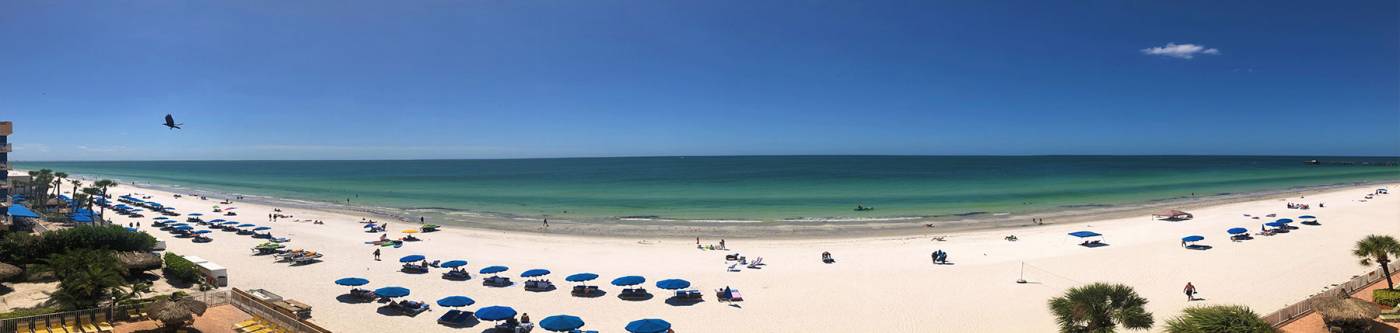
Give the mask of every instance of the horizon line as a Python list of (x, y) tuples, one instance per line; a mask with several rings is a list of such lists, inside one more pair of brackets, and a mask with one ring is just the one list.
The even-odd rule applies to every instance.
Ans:
[(353, 158), (341, 159), (200, 159), (196, 160), (174, 159), (90, 160), (10, 160), (9, 163), (119, 162), (249, 162), (334, 161), (462, 161), (466, 160), (483, 161), (534, 160), (569, 159), (613, 159), (636, 158), (710, 158), (733, 157), (903, 157), (1282, 157), (1305, 158), (1400, 158), (1400, 155), (1389, 156), (1377, 155), (1280, 155), (1258, 154), (790, 154), (724, 155), (705, 155), (640, 155), (594, 156), (530, 157), (498, 158), (440, 158), (374, 159), (370, 158), (360, 159)]

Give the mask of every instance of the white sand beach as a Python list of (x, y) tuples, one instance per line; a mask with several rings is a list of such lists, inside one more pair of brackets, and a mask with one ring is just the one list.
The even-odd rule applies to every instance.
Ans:
[[(229, 268), (229, 285), (243, 289), (266, 289), (314, 306), (312, 321), (338, 332), (404, 331), (421, 332), (478, 332), (490, 327), (489, 322), (467, 329), (448, 328), (434, 322), (446, 309), (437, 307), (416, 317), (388, 316), (377, 313), (378, 304), (348, 304), (336, 300), (350, 289), (332, 283), (335, 279), (352, 276), (368, 278), (370, 289), (391, 285), (411, 288), (409, 299), (430, 302), (451, 295), (466, 295), (478, 301), (469, 310), (492, 305), (508, 305), (536, 320), (555, 314), (573, 314), (587, 321), (586, 329), (617, 333), (630, 320), (662, 317), (679, 332), (1046, 332), (1056, 328), (1045, 302), (1070, 287), (1091, 282), (1115, 282), (1130, 285), (1147, 298), (1158, 325), (1191, 305), (1243, 304), (1263, 315), (1372, 268), (1359, 265), (1349, 252), (1356, 240), (1368, 234), (1400, 235), (1400, 206), (1395, 195), (1382, 195), (1366, 203), (1358, 200), (1378, 187), (1397, 188), (1398, 183), (1339, 189), (1300, 198), (1296, 195), (1192, 209), (1195, 219), (1177, 222), (1160, 221), (1144, 216), (1100, 221), (952, 233), (942, 242), (920, 233), (897, 237), (727, 240), (729, 251), (696, 250), (695, 238), (612, 238), (454, 228), (418, 235), (423, 241), (406, 243), (402, 248), (383, 248), (383, 261), (372, 260), (369, 242), (380, 235), (364, 232), (359, 220), (373, 217), (337, 212), (291, 209), (283, 211), (295, 218), (268, 222), (271, 206), (237, 203), (240, 222), (271, 226), (276, 236), (293, 238), (288, 247), (324, 252), (324, 262), (296, 267), (274, 262), (271, 256), (254, 256), (249, 249), (263, 240), (216, 231), (212, 243), (197, 244), (149, 227), (150, 217), (140, 219), (144, 229), (167, 242), (169, 251), (202, 257)], [(1322, 226), (1304, 225), (1290, 233), (1231, 243), (1224, 230), (1242, 226), (1256, 233), (1267, 219), (1251, 219), (1242, 215), (1317, 216)], [(441, 268), (426, 274), (402, 274), (398, 258), (414, 253), (441, 260), (466, 259), (472, 280), (450, 281), (440, 278)], [(184, 213), (208, 212), (218, 199), (173, 198), (172, 193), (122, 184), (114, 193), (143, 193)], [(652, 283), (667, 278), (684, 278), (706, 294), (704, 303), (676, 307), (664, 301), (670, 292), (658, 289)], [(634, 302), (617, 299), (619, 289), (606, 282), (623, 275), (642, 275), (655, 299)], [(596, 298), (571, 297), (565, 275), (593, 271), (607, 296)], [(519, 273), (532, 267), (553, 270), (550, 279), (561, 288), (548, 292), (525, 292)], [(517, 285), (506, 288), (484, 287), (477, 269), (504, 264)], [(762, 256), (764, 267), (729, 273), (724, 256), (735, 251), (752, 260)], [(1085, 248), (1066, 233), (1084, 229), (1104, 234), (1107, 247)], [(712, 290), (727, 286), (741, 290), (744, 302), (718, 303)], [(1187, 250), (1179, 242), (1185, 235), (1203, 235), (1210, 250)], [(1180, 289), (1189, 281), (1196, 285), (1203, 300), (1188, 302)], [(389, 237), (401, 237), (399, 230), (419, 227), (417, 222), (391, 221)], [(940, 249), (948, 252), (952, 265), (932, 265), (929, 253)], [(1285, 202), (1313, 204), (1308, 211), (1285, 209)], [(838, 261), (827, 265), (818, 260), (822, 251), (830, 251)], [(1026, 284), (1015, 283), (1024, 261)], [(118, 224), (136, 221), (111, 213)], [(704, 244), (717, 244), (719, 239), (701, 239)], [(323, 225), (295, 221), (324, 220)], [(1010, 233), (1020, 241), (1003, 240)]]

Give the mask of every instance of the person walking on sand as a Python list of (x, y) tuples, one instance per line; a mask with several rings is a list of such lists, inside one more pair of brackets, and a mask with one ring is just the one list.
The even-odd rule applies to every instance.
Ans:
[(1189, 302), (1195, 300), (1194, 296), (1197, 292), (1196, 287), (1192, 283), (1188, 282), (1185, 286), (1183, 290), (1187, 297)]
[(727, 251), (727, 247), (725, 245), (725, 240), (723, 239), (721, 239), (719, 243), (721, 249), (726, 249)]
[(376, 261), (380, 261), (381, 250), (378, 248), (376, 248), (373, 253), (374, 259)]

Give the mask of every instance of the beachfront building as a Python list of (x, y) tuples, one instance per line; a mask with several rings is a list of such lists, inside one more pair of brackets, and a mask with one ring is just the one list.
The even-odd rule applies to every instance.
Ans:
[(8, 155), (12, 150), (12, 146), (8, 141), (8, 137), (12, 132), (12, 122), (8, 121), (0, 121), (0, 226), (8, 227), (12, 224), (8, 212), (8, 208), (10, 204), (9, 182), (8, 177), (9, 172)]

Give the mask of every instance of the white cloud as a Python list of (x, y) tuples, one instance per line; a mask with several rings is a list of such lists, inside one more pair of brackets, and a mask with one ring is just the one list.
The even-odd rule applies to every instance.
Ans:
[(1221, 54), (1219, 50), (1215, 48), (1208, 48), (1202, 45), (1192, 44), (1181, 44), (1169, 43), (1164, 46), (1154, 47), (1139, 50), (1145, 54), (1171, 57), (1183, 59), (1191, 59), (1200, 54), (1215, 55)]

